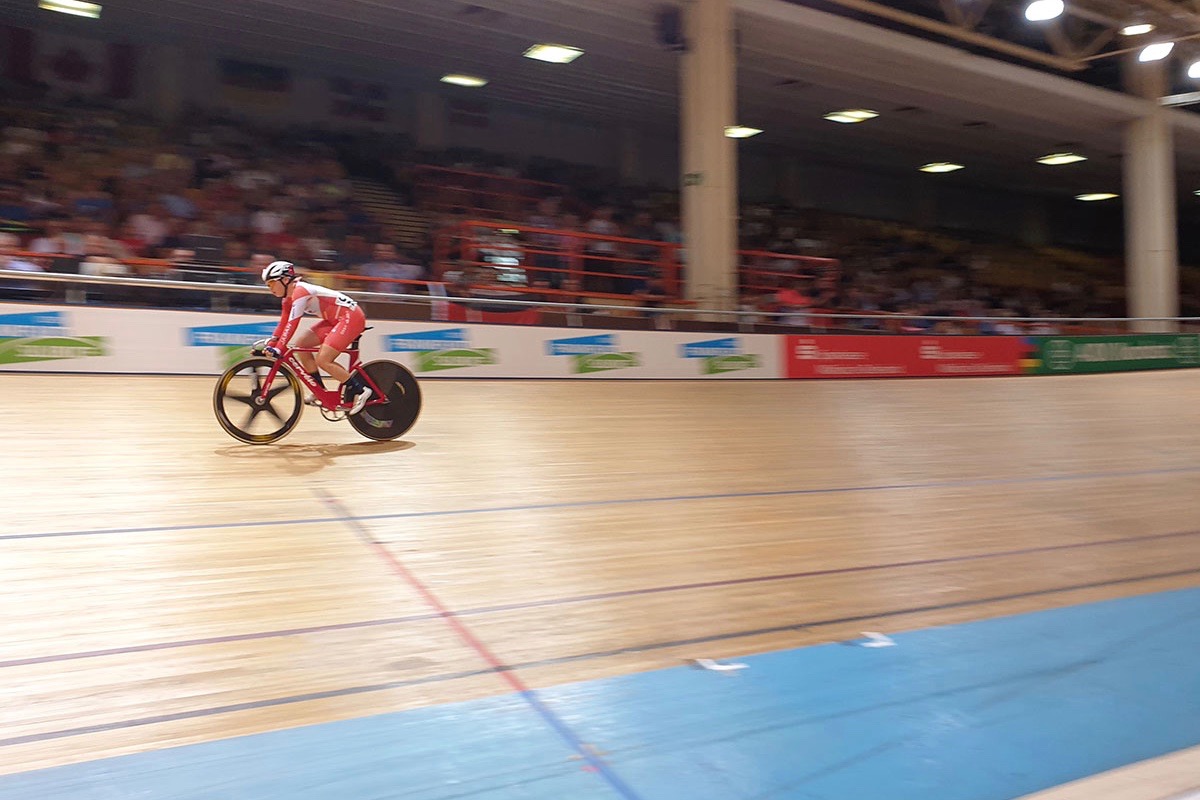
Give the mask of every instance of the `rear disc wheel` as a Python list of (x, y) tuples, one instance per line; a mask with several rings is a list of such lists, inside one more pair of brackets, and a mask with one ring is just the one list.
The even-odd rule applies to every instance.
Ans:
[(381, 441), (394, 439), (411, 429), (419, 416), (422, 402), (420, 388), (415, 377), (407, 368), (393, 361), (377, 360), (366, 364), (359, 369), (368, 375), (372, 383), (384, 392), (387, 403), (375, 403), (373, 398), (359, 413), (349, 417), (350, 424), (365, 437)]

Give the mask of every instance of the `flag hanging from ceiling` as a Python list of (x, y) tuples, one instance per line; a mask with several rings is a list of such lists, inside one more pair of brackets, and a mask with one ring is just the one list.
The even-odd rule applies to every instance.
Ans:
[(40, 83), (67, 93), (125, 99), (135, 96), (138, 49), (133, 46), (56, 33), (33, 31), (13, 26), (5, 26), (3, 32), (5, 51), (4, 75), (21, 84)]
[(286, 106), (290, 101), (292, 86), (292, 77), (290, 69), (235, 59), (221, 59), (218, 64), (221, 95), (225, 101), (238, 105), (261, 107), (265, 105), (276, 109)]

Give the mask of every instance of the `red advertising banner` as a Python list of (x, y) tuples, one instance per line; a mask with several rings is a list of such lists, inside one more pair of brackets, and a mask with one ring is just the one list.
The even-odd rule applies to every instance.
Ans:
[(924, 336), (870, 336), (836, 335), (790, 336), (786, 336), (785, 371), (788, 378), (939, 377), (1022, 375), (1022, 360), (1031, 349), (1024, 337)]
[(447, 304), (446, 315), (442, 318), (448, 321), (459, 322), (495, 324), (534, 325), (540, 324), (542, 317), (541, 310), (534, 308), (519, 309), (512, 311), (487, 311), (463, 306), (452, 302)]

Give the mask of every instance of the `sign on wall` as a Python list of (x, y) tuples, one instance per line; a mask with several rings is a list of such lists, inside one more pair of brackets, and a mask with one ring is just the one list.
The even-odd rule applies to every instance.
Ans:
[[(420, 377), (698, 379), (920, 377), (957, 377), (1074, 373), (1200, 367), (1200, 335), (1138, 335), (1105, 337), (901, 336), (714, 334), (662, 331), (618, 331), (478, 324), (371, 320), (372, 329), (362, 338), (362, 360), (385, 358), (402, 362)], [(272, 334), (279, 320), (274, 316), (76, 306), (44, 306), (0, 302), (0, 371), (20, 371), (216, 375), (248, 354), (251, 344)]]
[(45, 310), (20, 313), (0, 314), (0, 365), (25, 365), (98, 358), (106, 356), (110, 348), (104, 336), (87, 334), (84, 329), (79, 329), (68, 312), (57, 310)]
[[(655, 331), (614, 331), (474, 324), (371, 321), (372, 329), (362, 338), (362, 359), (387, 358), (402, 362), (420, 377), (567, 378), (780, 378), (780, 337), (765, 335), (722, 336)], [(44, 371), (183, 374), (218, 374), (248, 353), (253, 342), (270, 336), (279, 320), (272, 316), (74, 306), (47, 307), (0, 304), (0, 368)]]
[(813, 336), (787, 336), (785, 373), (788, 378), (936, 377), (1022, 375), (1022, 362), (1031, 347), (1023, 337), (931, 336), (892, 336), (817, 335)]
[(1147, 334), (1140, 335), (1101, 337), (1042, 337), (1034, 340), (1035, 346), (1030, 371), (1035, 374), (1067, 374), (1196, 367), (1200, 365), (1200, 336), (1194, 335)]

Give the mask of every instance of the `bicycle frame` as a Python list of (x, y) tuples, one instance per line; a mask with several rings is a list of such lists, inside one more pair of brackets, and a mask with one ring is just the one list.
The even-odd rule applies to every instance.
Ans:
[[(281, 366), (286, 364), (298, 378), (313, 394), (323, 408), (330, 411), (349, 410), (353, 404), (343, 402), (338, 388), (328, 389), (317, 384), (297, 357), (298, 352), (317, 353), (320, 347), (295, 347), (287, 346), (268, 372), (260, 389), (260, 395), (266, 401), (269, 390)], [(373, 397), (367, 402), (366, 407), (387, 402), (387, 398), (366, 371), (359, 370), (362, 365), (356, 340), (346, 352), (350, 357), (348, 372), (353, 373), (358, 370), (364, 381), (373, 390)]]

